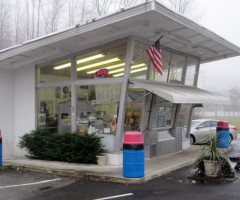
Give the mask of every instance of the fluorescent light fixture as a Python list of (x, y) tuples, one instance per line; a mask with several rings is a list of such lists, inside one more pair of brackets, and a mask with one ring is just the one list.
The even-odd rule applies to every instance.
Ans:
[(77, 68), (77, 71), (80, 71), (95, 67), (102, 65), (108, 64), (114, 62), (121, 60), (117, 57), (110, 59), (99, 62), (84, 66)]
[[(77, 60), (77, 64), (78, 64), (90, 61), (96, 59), (101, 58), (105, 56), (104, 54), (99, 54), (85, 58)], [(59, 70), (64, 68), (71, 67), (71, 63), (67, 63), (62, 65), (56, 66), (54, 68), (55, 70)]]
[[(135, 69), (137, 70), (131, 70), (130, 72), (131, 74), (134, 73), (147, 70), (147, 67), (143, 67), (145, 68)], [(113, 77), (116, 77), (123, 76), (124, 73), (121, 73), (113, 75)]]
[(101, 58), (105, 56), (104, 54), (99, 54), (85, 58), (77, 60), (77, 64), (78, 64), (90, 61), (96, 59)]
[(183, 37), (176, 34), (170, 32), (163, 29), (158, 29), (153, 31), (155, 32), (153, 33), (160, 35), (161, 35), (167, 38), (178, 42), (185, 45), (190, 45), (191, 43), (192, 42), (188, 39), (184, 38)]
[[(121, 64), (111, 65), (113, 66), (103, 67), (107, 69), (112, 69), (124, 66), (126, 64), (124, 63), (119, 63)], [(88, 74), (93, 74), (100, 69), (96, 69), (98, 70), (93, 70), (86, 73)]]
[(195, 45), (197, 46), (192, 46), (193, 51), (194, 50), (198, 50), (203, 53), (208, 54), (211, 56), (215, 56), (218, 55), (217, 52), (206, 47), (199, 45)]
[(56, 66), (52, 69), (56, 70), (65, 69), (63, 68), (71, 67), (71, 63), (67, 63), (65, 64)]
[[(131, 69), (133, 69), (145, 66), (147, 65), (145, 63), (141, 63), (141, 64), (131, 66)], [(124, 71), (124, 68), (119, 69), (108, 72), (110, 73), (107, 74), (111, 74), (119, 72)]]

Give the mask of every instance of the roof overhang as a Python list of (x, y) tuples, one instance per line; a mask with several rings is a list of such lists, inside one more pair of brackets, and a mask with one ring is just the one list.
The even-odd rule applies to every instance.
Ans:
[(155, 82), (143, 80), (131, 79), (133, 80), (129, 80), (138, 87), (142, 88), (155, 94), (169, 101), (170, 102), (178, 104), (228, 104), (230, 103), (230, 99), (219, 95), (196, 87), (190, 86), (181, 85), (166, 83)]
[(63, 31), (54, 33), (40, 38), (35, 39), (13, 47), (0, 51), (0, 68), (7, 68), (14, 69), (19, 67), (23, 67), (27, 65), (34, 65), (55, 59), (96, 46), (132, 35), (154, 42), (160, 35), (164, 36), (161, 41), (164, 46), (198, 57), (203, 63), (240, 55), (240, 49), (236, 46), (192, 21), (168, 9), (155, 1), (151, 1), (128, 9), (123, 9), (118, 12), (108, 16), (93, 20), (82, 25), (77, 25)]

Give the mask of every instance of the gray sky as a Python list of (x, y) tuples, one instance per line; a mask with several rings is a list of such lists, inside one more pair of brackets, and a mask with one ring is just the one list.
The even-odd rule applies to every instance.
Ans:
[[(201, 20), (200, 24), (212, 31), (221, 36), (225, 39), (240, 47), (240, 0), (200, 0), (201, 4), (205, 5), (206, 10), (204, 15)], [(226, 59), (219, 61), (201, 65), (199, 79), (198, 83), (198, 87), (212, 91), (229, 90), (227, 89), (239, 87), (240, 89), (240, 56), (232, 58)]]

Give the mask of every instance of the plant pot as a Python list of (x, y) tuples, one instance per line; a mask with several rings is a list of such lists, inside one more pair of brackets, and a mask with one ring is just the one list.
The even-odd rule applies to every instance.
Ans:
[(204, 166), (206, 175), (208, 177), (218, 177), (219, 175), (219, 173), (221, 169), (221, 163), (217, 161), (207, 160), (202, 161), (204, 162)]
[(97, 162), (99, 166), (103, 166), (107, 164), (107, 155), (98, 155), (96, 156), (97, 158)]

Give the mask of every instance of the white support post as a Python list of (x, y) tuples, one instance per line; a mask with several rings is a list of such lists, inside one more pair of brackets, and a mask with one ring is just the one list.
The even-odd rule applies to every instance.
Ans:
[(132, 36), (130, 36), (128, 42), (126, 56), (125, 67), (123, 80), (121, 92), (119, 108), (119, 112), (118, 116), (117, 125), (116, 135), (115, 142), (115, 152), (118, 153), (120, 152), (122, 144), (122, 141), (124, 129), (124, 123), (126, 108), (126, 103), (128, 87), (128, 82), (130, 74), (131, 67), (131, 63), (133, 58), (134, 46), (134, 37)]
[(76, 123), (76, 108), (77, 110), (76, 101), (76, 88), (74, 84), (74, 82), (76, 79), (76, 62), (75, 57), (72, 57), (71, 60), (71, 131), (74, 132), (77, 130)]

